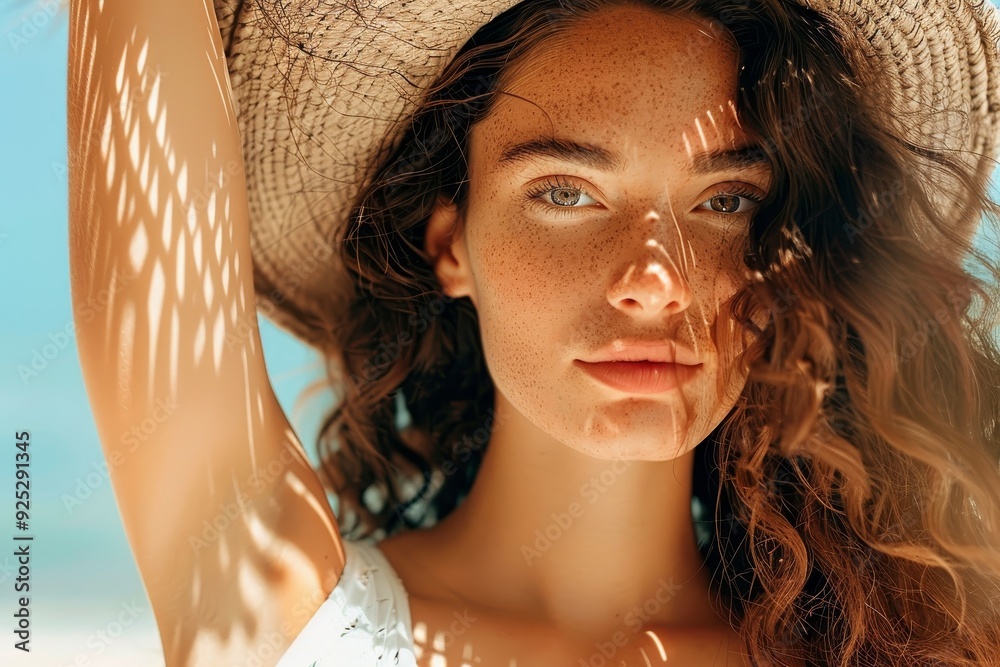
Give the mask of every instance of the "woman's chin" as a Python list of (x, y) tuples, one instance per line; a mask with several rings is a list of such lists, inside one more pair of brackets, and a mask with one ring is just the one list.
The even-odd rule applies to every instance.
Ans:
[(637, 461), (670, 461), (686, 454), (697, 445), (697, 441), (692, 442), (686, 437), (676, 438), (672, 436), (665, 437), (663, 431), (627, 432), (620, 431), (614, 436), (610, 430), (600, 429), (596, 432), (592, 430), (586, 433), (582, 433), (563, 439), (564, 444), (582, 453), (598, 459), (612, 461), (618, 460)]

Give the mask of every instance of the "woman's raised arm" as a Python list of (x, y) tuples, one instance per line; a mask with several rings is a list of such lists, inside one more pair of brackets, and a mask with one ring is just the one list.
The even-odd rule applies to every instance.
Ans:
[(321, 484), (273, 394), (266, 371), (257, 328), (242, 152), (220, 35), (211, 0), (74, 0), (71, 5), (68, 75), (69, 231), (74, 320), (85, 382), (122, 519), (156, 617), (168, 666), (273, 665), (334, 587), (345, 563), (341, 540)]

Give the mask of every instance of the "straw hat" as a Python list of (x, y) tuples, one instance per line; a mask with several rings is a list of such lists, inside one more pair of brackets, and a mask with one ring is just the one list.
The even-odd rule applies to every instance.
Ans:
[[(214, 0), (227, 58), (231, 85), (242, 136), (258, 309), (277, 324), (320, 349), (330, 349), (337, 316), (343, 317), (350, 282), (331, 241), (347, 219), (354, 200), (373, 169), (397, 145), (424, 89), (435, 81), (463, 44), (484, 24), (519, 2), (515, 0), (370, 0), (362, 3), (327, 0), (296, 0), (291, 4)], [(971, 122), (965, 125), (958, 114), (941, 114), (942, 125), (907, 130), (911, 140), (921, 145), (971, 151), (971, 163), (988, 172), (997, 153), (1000, 109), (1000, 22), (997, 8), (985, 0), (796, 0), (833, 18), (848, 31), (856, 30), (891, 80), (899, 110), (954, 109), (966, 112)], [(270, 5), (262, 14), (259, 4)]]

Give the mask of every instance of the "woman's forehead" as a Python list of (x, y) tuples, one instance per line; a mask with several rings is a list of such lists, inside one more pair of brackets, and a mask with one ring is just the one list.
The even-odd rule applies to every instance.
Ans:
[(628, 148), (633, 154), (644, 146), (682, 156), (747, 143), (748, 137), (740, 126), (734, 101), (738, 83), (738, 55), (719, 39), (720, 48), (692, 50), (686, 38), (703, 27), (690, 19), (659, 15), (652, 21), (637, 21), (636, 8), (628, 7), (599, 23), (596, 17), (573, 26), (557, 38), (540, 43), (504, 79), (503, 89), (489, 115), (473, 128), (472, 143), (487, 153), (482, 156), (493, 162), (512, 144), (523, 143), (540, 136), (565, 137), (588, 143)]
[(719, 23), (691, 14), (669, 14), (646, 7), (620, 6), (606, 8), (560, 28), (528, 48), (516, 61), (509, 64), (501, 79), (503, 89), (518, 93), (522, 88), (543, 86), (558, 87), (563, 79), (571, 78), (588, 89), (583, 92), (619, 96), (635, 89), (646, 89), (653, 93), (663, 90), (696, 90), (712, 84), (727, 89), (736, 81), (739, 51), (732, 37)]

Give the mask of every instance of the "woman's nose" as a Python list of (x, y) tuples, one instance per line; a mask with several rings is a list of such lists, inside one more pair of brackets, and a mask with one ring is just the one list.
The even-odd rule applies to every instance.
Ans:
[(648, 318), (679, 313), (688, 308), (692, 300), (692, 294), (687, 275), (688, 258), (684, 254), (682, 243), (677, 243), (678, 252), (669, 252), (663, 244), (650, 237), (644, 244), (644, 252), (628, 263), (612, 283), (607, 292), (609, 302), (615, 307), (629, 315)]

